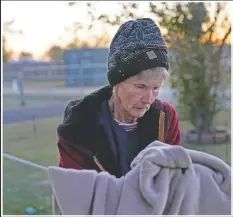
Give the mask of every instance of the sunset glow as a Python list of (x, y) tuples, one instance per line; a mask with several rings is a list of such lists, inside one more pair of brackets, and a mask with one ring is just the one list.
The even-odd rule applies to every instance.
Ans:
[[(78, 21), (85, 25), (88, 22), (87, 17), (87, 12), (85, 9), (85, 3), (81, 4), (77, 7), (72, 8), (67, 6), (67, 1), (63, 2), (42, 1), (34, 2), (29, 2), (23, 1), (19, 2), (13, 1), (3, 1), (1, 10), (2, 14), (2, 22), (11, 20), (15, 18), (14, 28), (19, 29), (23, 31), (23, 35), (9, 35), (8, 40), (8, 46), (14, 50), (17, 54), (21, 51), (25, 51), (33, 53), (35, 58), (40, 58), (50, 45), (55, 44), (64, 44), (70, 39), (70, 35), (65, 32), (65, 27), (71, 26), (74, 22)], [(117, 8), (117, 2), (99, 2), (96, 8), (96, 13), (100, 13), (102, 11), (106, 13), (107, 12), (110, 14), (115, 13)], [(81, 39), (86, 37), (85, 33), (80, 33)], [(233, 11), (233, 8), (228, 7), (228, 13), (231, 14), (230, 11)], [(148, 2), (142, 2), (142, 9)], [(96, 34), (101, 34), (101, 29), (100, 32)], [(113, 35), (115, 30), (113, 30), (112, 33)], [(141, 15), (143, 11), (140, 10)], [(218, 33), (221, 34), (221, 31)]]

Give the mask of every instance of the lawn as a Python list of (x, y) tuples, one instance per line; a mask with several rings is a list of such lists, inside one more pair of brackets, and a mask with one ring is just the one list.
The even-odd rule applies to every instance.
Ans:
[[(3, 96), (3, 110), (14, 109), (14, 108), (18, 108), (22, 107), (20, 105), (20, 101), (19, 97), (15, 96)], [(30, 107), (34, 106), (39, 105), (41, 104), (42, 100), (35, 97), (34, 99), (29, 99), (31, 100), (25, 99), (27, 100), (26, 102), (26, 106), (24, 107)]]
[(42, 215), (49, 215), (53, 213), (51, 213), (52, 205), (51, 200), (52, 190), (47, 180), (47, 174), (41, 170), (26, 166), (4, 158), (3, 163), (3, 215), (25, 215), (24, 210), (27, 206), (31, 206), (39, 211), (35, 214)]
[[(25, 96), (25, 100), (26, 104), (25, 107), (27, 108), (36, 106), (48, 103), (63, 101), (68, 101), (74, 99), (74, 97), (72, 96), (66, 96), (52, 95), (48, 95), (46, 96)], [(20, 105), (20, 99), (18, 96), (14, 95), (4, 95), (3, 98), (3, 110), (13, 109), (18, 108), (22, 108)]]
[[(9, 214), (9, 215), (24, 214), (24, 208), (29, 205), (30, 205), (38, 209), (38, 214), (51, 214), (51, 197), (52, 191), (47, 181), (47, 177), (45, 172), (4, 158), (3, 163), (3, 198), (4, 196), (3, 211), (4, 215)], [(61, 122), (61, 117), (51, 119), (36, 121), (36, 135), (33, 129), (33, 125), (31, 122), (27, 122), (18, 124), (12, 124), (4, 126), (3, 133), (4, 136), (3, 141), (3, 152), (37, 163), (45, 165), (58, 165), (58, 153), (56, 145), (56, 125)]]
[(50, 83), (50, 81), (26, 81), (25, 84), (27, 87), (34, 87), (32, 88), (39, 87), (43, 87), (41, 88), (46, 87), (65, 87), (65, 81), (53, 81), (53, 79)]
[[(24, 214), (24, 210), (28, 205), (32, 206), (38, 210), (38, 215), (52, 215), (52, 191), (47, 180), (47, 176), (45, 172), (4, 158), (3, 163), (3, 195), (4, 199), (3, 206), (3, 215), (11, 215)], [(3, 129), (3, 152), (37, 163), (44, 165), (58, 165), (58, 153), (56, 143), (56, 127), (61, 121), (62, 117), (57, 117), (49, 119), (36, 121), (36, 131), (34, 130), (33, 125), (30, 121), (22, 123), (5, 125)], [(212, 153), (230, 164), (230, 144), (221, 144), (219, 145), (206, 145), (202, 146), (196, 145), (185, 145), (186, 147)], [(182, 122), (181, 127), (187, 127)]]

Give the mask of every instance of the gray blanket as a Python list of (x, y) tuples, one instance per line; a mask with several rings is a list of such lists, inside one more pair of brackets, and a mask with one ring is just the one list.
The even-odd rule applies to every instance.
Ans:
[(179, 146), (172, 146), (156, 141), (151, 144), (136, 157), (131, 164), (132, 170), (125, 176), (119, 179), (105, 172), (98, 173), (94, 171), (82, 170), (66, 169), (55, 167), (49, 167), (48, 173), (50, 182), (54, 193), (54, 207), (53, 211), (55, 215), (231, 215), (231, 171), (229, 166), (220, 159), (214, 156), (205, 153), (187, 149)]

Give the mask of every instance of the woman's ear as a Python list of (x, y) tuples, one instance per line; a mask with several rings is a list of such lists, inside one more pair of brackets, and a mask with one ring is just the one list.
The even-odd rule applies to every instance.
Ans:
[(116, 84), (113, 88), (113, 95), (116, 100), (119, 96), (118, 95), (119, 84)]

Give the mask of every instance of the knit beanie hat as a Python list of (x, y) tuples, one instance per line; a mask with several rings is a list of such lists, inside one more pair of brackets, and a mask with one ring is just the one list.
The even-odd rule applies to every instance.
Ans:
[(151, 68), (160, 67), (164, 67), (169, 71), (168, 51), (167, 47), (163, 38), (160, 30), (153, 20), (148, 18), (139, 19), (133, 20), (128, 21), (122, 25), (120, 27), (113, 39), (110, 46), (110, 50), (108, 56), (108, 79), (109, 83), (113, 86), (139, 73), (143, 70)]

